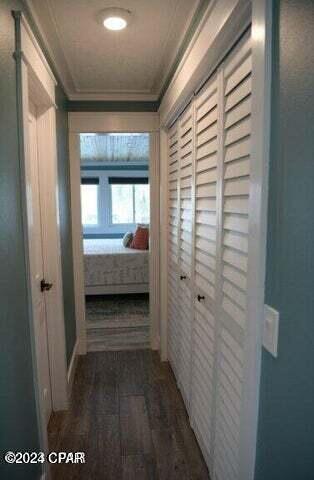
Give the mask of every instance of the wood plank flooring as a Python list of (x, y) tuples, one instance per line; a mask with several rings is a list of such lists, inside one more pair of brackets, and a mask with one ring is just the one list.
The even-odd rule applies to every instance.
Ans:
[(168, 364), (160, 362), (158, 354), (149, 350), (105, 352), (90, 353), (79, 358), (69, 410), (53, 414), (49, 423), (49, 446), (51, 451), (85, 451), (86, 463), (82, 465), (65, 464), (52, 466), (52, 480), (59, 480), (180, 480), (209, 480), (208, 472), (194, 435), (190, 427), (182, 398), (177, 388), (173, 374)]
[(87, 348), (89, 352), (97, 351), (110, 351), (131, 350), (148, 349), (150, 344), (149, 339), (150, 326), (149, 311), (149, 294), (142, 293), (141, 294), (110, 295), (86, 296), (86, 303)]

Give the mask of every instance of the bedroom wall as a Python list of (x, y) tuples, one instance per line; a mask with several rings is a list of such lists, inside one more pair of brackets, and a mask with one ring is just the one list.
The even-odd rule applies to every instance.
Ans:
[(313, 446), (314, 442), (314, 216), (313, 212), (314, 198), (314, 58), (313, 54), (314, 36), (314, 4), (312, 0), (274, 0), (273, 75), (271, 157), (270, 170), (268, 240), (266, 291), (266, 302), (280, 312), (278, 359), (263, 350), (256, 471), (256, 480), (309, 480), (313, 478), (314, 466)]
[(18, 129), (16, 95), (15, 62), (13, 55), (15, 44), (14, 22), (11, 13), (12, 9), (23, 9), (22, 3), (16, 0), (0, 0), (0, 63), (1, 67), (0, 82), (0, 208), (0, 262), (0, 363), (1, 367), (0, 382), (0, 478), (4, 480), (32, 480), (40, 478), (41, 465), (11, 465), (2, 463), (2, 454), (8, 450), (35, 451), (39, 449), (39, 439), (34, 388), (32, 359), (25, 262), (25, 250), (22, 220), (22, 203), (20, 183), (20, 162), (18, 150)]

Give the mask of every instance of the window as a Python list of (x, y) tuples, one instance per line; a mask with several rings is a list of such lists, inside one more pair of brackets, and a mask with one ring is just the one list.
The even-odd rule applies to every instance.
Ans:
[(139, 223), (148, 224), (149, 222), (150, 201), (149, 194), (149, 185), (145, 184), (142, 185), (138, 184), (133, 186), (134, 188), (134, 199), (135, 223)]
[(115, 184), (111, 186), (111, 206), (112, 204), (111, 213), (111, 220), (113, 224), (129, 224), (134, 223), (133, 210), (133, 185), (121, 185)]
[(81, 204), (82, 222), (83, 226), (97, 226), (99, 222), (98, 207), (98, 198), (99, 182), (99, 178), (86, 177), (81, 179)]
[(136, 177), (132, 178), (120, 177), (109, 177), (109, 181), (111, 192), (111, 220), (112, 224), (124, 224), (145, 223), (149, 223), (149, 212), (150, 208), (148, 179)]

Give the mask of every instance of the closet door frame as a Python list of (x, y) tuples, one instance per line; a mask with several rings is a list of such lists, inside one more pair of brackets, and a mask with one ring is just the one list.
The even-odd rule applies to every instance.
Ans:
[[(264, 290), (266, 257), (268, 174), (270, 140), (271, 106), (271, 55), (272, 33), (272, 0), (252, 0), (252, 7), (251, 27), (252, 35), (252, 60), (253, 64), (252, 73), (253, 84), (252, 89), (252, 125), (251, 166), (250, 207), (249, 216), (255, 220), (251, 223), (249, 231), (248, 254), (250, 258), (248, 273), (248, 282), (250, 288), (247, 311), (247, 316), (249, 325), (245, 356), (248, 360), (246, 368), (244, 394), (247, 419), (242, 428), (242, 441), (240, 456), (240, 478), (244, 480), (253, 480), (254, 476), (256, 449), (261, 363), (262, 338), (264, 319)], [(173, 112), (170, 107), (168, 111), (163, 110), (162, 117), (168, 123), (162, 123), (161, 144), (161, 153), (165, 152), (166, 133), (169, 127), (190, 99), (195, 89), (195, 81), (184, 87), (185, 97)], [(163, 289), (161, 298), (162, 324), (161, 332), (165, 335), (167, 330), (167, 293)], [(167, 343), (162, 337), (161, 342), (162, 349), (161, 354), (163, 360), (167, 360)], [(164, 255), (160, 271), (167, 272), (167, 266)], [(208, 75), (215, 70), (217, 65), (213, 65), (207, 69)], [(161, 156), (161, 165), (166, 165), (167, 157)], [(163, 201), (163, 209), (167, 212), (167, 202)], [(221, 58), (228, 52), (221, 52)], [(165, 171), (161, 181), (166, 178)], [(225, 29), (231, 29), (230, 25)]]
[(250, 288), (247, 305), (247, 318), (248, 324), (245, 356), (248, 360), (244, 374), (246, 381), (244, 385), (243, 397), (244, 401), (243, 409), (246, 413), (246, 421), (242, 428), (242, 441), (240, 453), (240, 478), (244, 480), (253, 480), (255, 475), (255, 466), (258, 418), (261, 365), (261, 357), (263, 341), (266, 258), (267, 230), (268, 184), (269, 157), (270, 153), (271, 97), (272, 7), (273, 0), (253, 0), (252, 5), (252, 110), (251, 169), (250, 173), (249, 212), (248, 258), (250, 259), (248, 267), (248, 284)]

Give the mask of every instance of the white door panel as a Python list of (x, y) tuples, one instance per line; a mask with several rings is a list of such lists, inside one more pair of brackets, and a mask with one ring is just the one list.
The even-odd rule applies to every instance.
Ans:
[(216, 303), (217, 261), (217, 210), (218, 206), (217, 197), (218, 166), (219, 156), (219, 92), (217, 74), (208, 83), (195, 101), (195, 122), (196, 128), (195, 145), (195, 221), (194, 258), (194, 318), (193, 329), (191, 418), (192, 424), (210, 469), (212, 472), (213, 442), (212, 426), (215, 409), (215, 371), (216, 337), (217, 320), (215, 307)]
[(183, 113), (179, 119), (178, 123), (179, 141), (179, 170), (180, 174), (179, 185), (180, 204), (179, 213), (179, 269), (178, 292), (178, 304), (179, 320), (178, 325), (179, 329), (178, 333), (180, 340), (180, 356), (178, 381), (187, 410), (190, 411), (191, 382), (192, 326), (193, 320), (192, 306), (193, 298), (192, 277), (193, 271), (193, 232), (194, 210), (194, 165), (193, 161), (194, 143), (194, 111), (191, 104)]
[(229, 479), (240, 480), (241, 462), (241, 436), (245, 419), (243, 391), (246, 364), (245, 353), (245, 344), (248, 340), (247, 331), (247, 305), (248, 295), (247, 266), (249, 261), (248, 252), (248, 233), (250, 221), (249, 215), (250, 163), (251, 107), (251, 71), (252, 67), (251, 48), (251, 39), (248, 35), (234, 50), (227, 59), (222, 69), (223, 103), (223, 136), (222, 159), (223, 163), (222, 194), (222, 233), (219, 319), (220, 323), (218, 346), (217, 380), (214, 458), (214, 479), (221, 480)]
[(178, 260), (179, 236), (179, 210), (180, 206), (179, 189), (179, 143), (178, 122), (176, 122), (171, 129), (168, 136), (168, 230), (168, 356), (174, 373), (178, 378), (179, 372), (180, 344), (178, 337), (179, 327), (178, 294), (178, 277), (179, 273)]
[(189, 413), (191, 422), (211, 473), (213, 480), (239, 480), (244, 469), (245, 453), (243, 449), (245, 425), (245, 386), (248, 361), (246, 354), (249, 340), (247, 310), (250, 287), (248, 283), (249, 247), (249, 234), (251, 222), (255, 220), (250, 218), (251, 162), (251, 132), (252, 124), (251, 111), (252, 67), (251, 40), (249, 32), (231, 52), (219, 68), (172, 127), (169, 138), (169, 170), (171, 174), (169, 187), (169, 357)]
[(44, 277), (42, 231), (40, 203), (40, 186), (37, 143), (36, 111), (34, 106), (30, 105), (28, 128), (29, 126), (29, 154), (27, 186), (27, 202), (29, 237), (29, 245), (31, 260), (31, 280), (33, 311), (36, 349), (39, 379), (38, 380), (43, 402), (45, 406), (45, 414), (47, 425), (52, 411), (51, 388), (49, 365), (48, 337), (45, 298), (46, 293), (41, 291), (41, 282)]

